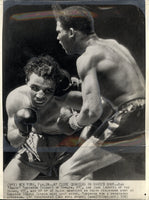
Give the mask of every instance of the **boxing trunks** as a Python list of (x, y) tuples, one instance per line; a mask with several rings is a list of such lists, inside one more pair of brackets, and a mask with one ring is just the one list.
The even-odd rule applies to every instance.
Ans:
[(70, 140), (73, 140), (72, 136), (63, 135), (65, 134), (59, 135), (38, 134), (36, 132), (31, 132), (28, 138), (25, 143), (22, 146), (17, 153), (16, 157), (22, 161), (25, 164), (36, 169), (43, 174), (50, 176), (58, 177), (58, 174), (59, 166), (69, 158), (71, 157), (73, 152), (71, 151), (70, 150), (70, 145), (72, 150), (74, 150), (72, 146), (74, 145), (70, 144)]
[(145, 130), (145, 100), (141, 98), (137, 98), (139, 99), (135, 99), (123, 104), (118, 108), (116, 112), (115, 112), (98, 127), (95, 131), (93, 135), (98, 138), (99, 138), (99, 145), (104, 143), (113, 142), (118, 142), (128, 140), (130, 140), (144, 134)]

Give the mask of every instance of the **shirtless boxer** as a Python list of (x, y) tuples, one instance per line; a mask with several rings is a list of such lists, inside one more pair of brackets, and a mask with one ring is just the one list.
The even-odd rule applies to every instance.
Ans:
[[(73, 154), (77, 146), (78, 138), (81, 143), (85, 139), (88, 129), (84, 130), (80, 138), (80, 133), (75, 133), (75, 137), (72, 140), (76, 140), (72, 145), (71, 136), (75, 131), (66, 122), (69, 116), (73, 114), (73, 108), (78, 111), (81, 107), (82, 103), (82, 98), (81, 94), (78, 90), (80, 84), (77, 78), (72, 77), (70, 82), (70, 76), (64, 71), (59, 69), (58, 62), (57, 64), (51, 56), (41, 56), (35, 57), (30, 60), (25, 67), (26, 77), (26, 85), (17, 88), (10, 93), (7, 98), (6, 107), (8, 115), (8, 132), (7, 136), (11, 145), (18, 149), (17, 155), (13, 158), (4, 171), (4, 181), (15, 180), (30, 180), (36, 178), (40, 172), (51, 177), (53, 171), (55, 175), (58, 170), (60, 164)], [(113, 109), (106, 101), (102, 100), (106, 115), (109, 115), (109, 108)], [(71, 148), (67, 153), (67, 145), (69, 149), (69, 141), (71, 142), (70, 146), (75, 146), (75, 149)], [(87, 174), (88, 179), (92, 177)], [(103, 114), (101, 120), (105, 118)]]
[[(61, 118), (64, 114), (70, 116), (72, 113), (72, 109), (68, 108), (68, 105), (72, 106), (75, 101), (75, 109), (79, 109), (81, 105), (82, 101), (81, 93), (78, 91), (71, 91), (74, 89), (76, 90), (72, 84), (68, 75), (61, 69), (60, 69), (58, 64), (51, 56), (41, 56), (32, 58), (25, 67), (26, 79), (26, 84), (15, 89), (7, 96), (6, 107), (8, 115), (8, 132), (7, 136), (10, 143), (13, 147), (18, 148), (18, 151), (14, 158), (9, 163), (4, 172), (4, 181), (15, 180), (30, 180), (36, 178), (40, 172), (50, 176), (52, 171), (55, 170), (55, 166), (62, 162), (65, 158), (64, 149), (66, 145), (62, 144), (64, 140), (73, 134), (74, 130), (68, 127), (64, 127), (64, 122), (61, 126)], [(69, 94), (65, 92), (70, 91)]]
[(77, 130), (85, 126), (93, 123), (99, 119), (103, 112), (103, 109), (101, 101), (101, 95), (107, 98), (115, 107), (115, 111), (111, 117), (105, 121), (103, 125), (97, 129), (93, 136), (90, 137), (77, 151), (71, 158), (62, 165), (60, 169), (61, 173), (61, 180), (80, 180), (85, 175), (103, 167), (98, 161), (99, 159), (103, 160), (101, 146), (107, 140), (123, 140), (134, 137), (138, 134), (142, 134), (144, 131), (144, 106), (145, 102), (144, 98), (145, 94), (144, 89), (144, 79), (136, 62), (127, 48), (113, 39), (102, 39), (97, 36), (94, 29), (94, 22), (93, 18), (88, 10), (79, 6), (73, 6), (60, 10), (54, 10), (57, 24), (56, 23), (57, 39), (68, 55), (76, 54), (80, 55), (76, 62), (78, 74), (82, 82), (82, 88), (83, 104), (79, 113), (71, 116), (69, 119), (69, 124), (72, 129)]

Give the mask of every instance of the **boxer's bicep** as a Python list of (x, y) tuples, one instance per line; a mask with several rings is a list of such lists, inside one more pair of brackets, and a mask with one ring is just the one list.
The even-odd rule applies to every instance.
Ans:
[(17, 127), (14, 121), (14, 116), (10, 117), (9, 115), (8, 122), (8, 129), (7, 134), (11, 134), (13, 131), (17, 131), (18, 128)]
[(16, 125), (14, 121), (14, 117), (12, 116), (13, 117), (9, 117), (8, 120), (8, 125), (7, 136), (8, 140), (13, 147), (17, 148), (23, 144), (24, 144), (25, 140), (26, 142), (26, 137), (22, 137), (24, 136), (20, 135), (19, 130)]
[(6, 102), (6, 109), (8, 117), (10, 116), (11, 117), (19, 110), (27, 106), (26, 103), (27, 102), (24, 96), (24, 95), (16, 93), (12, 91), (7, 97)]
[(7, 137), (9, 141), (12, 146), (17, 147), (21, 145), (25, 142), (26, 139), (19, 134), (19, 131), (14, 121), (14, 116), (17, 111), (22, 108), (23, 108), (22, 100), (24, 99), (20, 98), (17, 98), (17, 95), (12, 93), (8, 95), (6, 102), (6, 109), (8, 117), (7, 128), (8, 126), (7, 131)]
[(14, 121), (14, 114), (19, 110), (20, 106), (20, 102), (19, 101), (21, 100), (16, 99), (15, 95), (9, 94), (6, 101), (6, 109), (8, 117), (8, 133), (16, 129), (17, 129), (17, 128)]

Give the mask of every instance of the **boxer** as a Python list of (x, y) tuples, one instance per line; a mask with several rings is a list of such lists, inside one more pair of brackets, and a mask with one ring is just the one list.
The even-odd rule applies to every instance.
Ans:
[(55, 6), (54, 11), (56, 22), (57, 39), (67, 54), (71, 55), (78, 54), (79, 56), (76, 62), (77, 70), (82, 83), (82, 93), (83, 103), (80, 112), (71, 116), (67, 121), (72, 129), (77, 130), (94, 123), (100, 118), (103, 113), (102, 96), (109, 100), (116, 110), (104, 123), (101, 127), (100, 125), (96, 132), (92, 131), (92, 135), (77, 151), (68, 161), (61, 166), (61, 180), (80, 180), (87, 174), (103, 167), (109, 159), (109, 166), (111, 159), (111, 163), (119, 161), (118, 157), (114, 159), (110, 152), (105, 152), (105, 158), (103, 151), (101, 148), (104, 142), (114, 137), (116, 141), (120, 139), (124, 142), (126, 138), (136, 137), (136, 134), (144, 134), (144, 114), (145, 102), (144, 79), (138, 66), (135, 60), (128, 49), (114, 39), (103, 39), (98, 37), (94, 29), (94, 21), (90, 12), (82, 6), (75, 6), (67, 7), (63, 10), (59, 7)]
[[(34, 179), (41, 173), (50, 176), (55, 172), (57, 167), (68, 155), (64, 149), (66, 145), (62, 144), (66, 139), (70, 138), (75, 131), (69, 126), (65, 126), (63, 115), (70, 117), (73, 112), (73, 103), (76, 110), (81, 107), (82, 99), (80, 91), (76, 91), (80, 84), (75, 77), (72, 82), (70, 77), (64, 70), (60, 69), (59, 65), (50, 55), (48, 55), (35, 57), (29, 60), (25, 67), (26, 80), (26, 84), (19, 87), (10, 92), (6, 101), (6, 108), (8, 116), (8, 129), (7, 138), (12, 146), (18, 149), (17, 153), (4, 170), (4, 181), (15, 180), (29, 180)], [(55, 149), (55, 153), (53, 149)]]

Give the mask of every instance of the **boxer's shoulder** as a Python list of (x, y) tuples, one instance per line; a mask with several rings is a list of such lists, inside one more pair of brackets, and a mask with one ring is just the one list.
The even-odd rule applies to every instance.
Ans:
[(96, 45), (94, 46), (87, 47), (86, 51), (77, 59), (77, 67), (78, 73), (80, 77), (81, 78), (85, 76), (86, 76), (87, 73), (94, 68), (96, 68), (101, 61), (105, 59), (105, 55), (104, 54), (102, 50), (101, 52), (101, 49)]
[(6, 101), (6, 109), (8, 113), (13, 113), (17, 111), (22, 108), (26, 107), (30, 107), (30, 99), (28, 93), (29, 93), (28, 89), (24, 86), (21, 86), (11, 91), (8, 95)]
[(12, 96), (10, 97), (17, 95), (27, 95), (25, 94), (29, 93), (29, 87), (27, 85), (23, 85), (21, 86), (16, 88), (11, 91), (8, 95), (8, 96)]
[(91, 64), (96, 62), (97, 63), (105, 58), (105, 55), (106, 51), (102, 50), (104, 49), (100, 47), (100, 46), (96, 44), (94, 45), (88, 46), (85, 51), (77, 60), (77, 64), (80, 65), (87, 64), (85, 63)]

